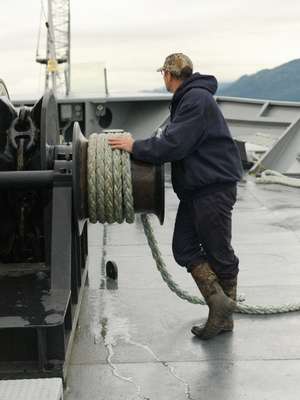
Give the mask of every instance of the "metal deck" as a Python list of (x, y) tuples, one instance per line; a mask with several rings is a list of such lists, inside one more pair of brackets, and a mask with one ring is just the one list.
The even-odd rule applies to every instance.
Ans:
[[(190, 332), (191, 326), (206, 318), (208, 307), (190, 304), (178, 298), (167, 288), (155, 266), (138, 218), (136, 223), (110, 226), (89, 225), (89, 285), (86, 289), (73, 350), (65, 394), (67, 400), (114, 400), (129, 399), (174, 400), (191, 399), (220, 400), (261, 400), (298, 400), (300, 391), (300, 322), (299, 313), (268, 317), (235, 315), (235, 332), (225, 333), (210, 341), (198, 341)], [(300, 301), (300, 216), (299, 190), (276, 185), (258, 186), (250, 179), (239, 185), (238, 199), (233, 218), (233, 244), (240, 259), (239, 292), (245, 294), (247, 303), (256, 304), (278, 304)], [(171, 252), (172, 233), (178, 201), (168, 181), (166, 187), (166, 217), (164, 227), (154, 220), (155, 228), (161, 250), (176, 281), (191, 293), (198, 294), (194, 283), (184, 269), (176, 265)], [(115, 260), (119, 269), (118, 287), (104, 276), (104, 260)]]

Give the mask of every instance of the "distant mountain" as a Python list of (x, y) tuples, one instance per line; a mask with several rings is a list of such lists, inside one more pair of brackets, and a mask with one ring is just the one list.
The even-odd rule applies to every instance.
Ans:
[(254, 98), (291, 101), (300, 101), (300, 59), (296, 59), (272, 69), (265, 69), (251, 75), (244, 75), (236, 81), (228, 85), (221, 85), (217, 93), (219, 95), (238, 97)]
[(218, 92), (217, 94), (219, 94), (219, 92), (223, 91), (225, 90), (233, 84), (233, 82), (220, 82), (219, 80), (218, 85)]

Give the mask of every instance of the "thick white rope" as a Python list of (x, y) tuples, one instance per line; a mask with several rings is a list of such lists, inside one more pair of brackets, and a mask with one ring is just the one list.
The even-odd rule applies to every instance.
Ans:
[[(194, 304), (206, 304), (204, 299), (194, 296), (189, 295), (187, 292), (179, 288), (167, 270), (166, 265), (164, 261), (154, 234), (148, 215), (143, 214), (141, 217), (143, 224), (146, 237), (154, 259), (163, 279), (167, 284), (171, 291), (173, 291), (177, 296)], [(239, 301), (235, 312), (239, 313), (248, 314), (262, 315), (273, 314), (285, 313), (300, 310), (300, 303), (292, 304), (285, 304), (278, 306), (269, 305), (265, 306), (255, 305), (241, 304)]]
[[(131, 169), (129, 153), (116, 150), (112, 151), (107, 142), (108, 138), (116, 134), (121, 135), (120, 131), (111, 131), (107, 133), (100, 134), (94, 133), (89, 136), (88, 149), (87, 171), (88, 181), (88, 210), (90, 222), (111, 223), (115, 222), (122, 223), (125, 219), (127, 223), (134, 223), (134, 206), (132, 190)], [(130, 135), (124, 132), (123, 135)]]
[(261, 173), (261, 176), (256, 178), (255, 182), (259, 184), (279, 184), (292, 187), (300, 188), (300, 179), (286, 176), (276, 171), (272, 170), (266, 170)]
[[(88, 201), (89, 219), (91, 223), (99, 222), (104, 223), (123, 222), (124, 218), (128, 223), (134, 222), (134, 208), (132, 190), (130, 160), (129, 153), (117, 150), (112, 151), (110, 146), (108, 145), (107, 140), (111, 135), (118, 134), (130, 135), (128, 133), (117, 131), (116, 132), (110, 131), (109, 133), (95, 134), (89, 135), (88, 152)], [(141, 217), (146, 237), (157, 267), (163, 279), (167, 284), (171, 291), (181, 298), (191, 303), (205, 305), (205, 300), (199, 297), (190, 295), (187, 291), (181, 289), (174, 281), (167, 269), (154, 234), (148, 215), (144, 214)], [(261, 315), (285, 313), (300, 310), (300, 303), (275, 306), (271, 305), (265, 306), (241, 304), (238, 301), (236, 312), (246, 314), (256, 314)]]

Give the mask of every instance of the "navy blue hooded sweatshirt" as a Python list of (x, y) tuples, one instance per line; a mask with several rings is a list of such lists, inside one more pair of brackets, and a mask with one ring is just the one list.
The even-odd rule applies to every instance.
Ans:
[(134, 141), (132, 155), (136, 159), (155, 164), (161, 164), (167, 162), (172, 162), (172, 182), (174, 190), (180, 199), (184, 200), (200, 194), (215, 192), (228, 185), (236, 183), (242, 177), (242, 165), (238, 149), (231, 135), (225, 120), (213, 96), (217, 88), (217, 82), (215, 76), (195, 74), (184, 81), (174, 94), (171, 104), (171, 115), (170, 122), (161, 135), (152, 137), (148, 139)]

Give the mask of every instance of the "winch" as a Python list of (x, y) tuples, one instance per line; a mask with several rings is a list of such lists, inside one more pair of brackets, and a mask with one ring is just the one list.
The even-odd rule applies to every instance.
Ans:
[[(4, 84), (0, 96), (0, 299), (0, 378), (65, 376), (79, 313), (82, 296), (87, 277), (88, 231), (89, 207), (88, 203), (89, 179), (88, 161), (89, 137), (82, 134), (78, 123), (74, 123), (72, 143), (63, 142), (60, 134), (57, 101), (52, 91), (47, 91), (33, 107), (14, 107), (10, 100)], [(163, 223), (164, 215), (164, 180), (163, 167), (131, 160), (130, 165), (134, 213), (154, 213)], [(101, 131), (108, 135), (113, 132)]]

